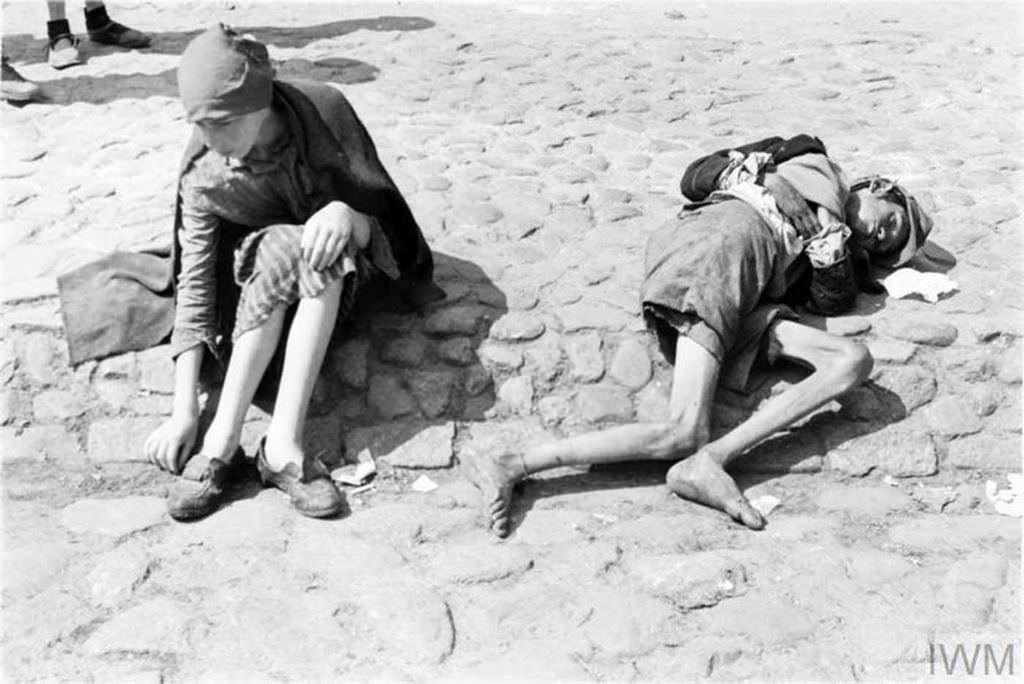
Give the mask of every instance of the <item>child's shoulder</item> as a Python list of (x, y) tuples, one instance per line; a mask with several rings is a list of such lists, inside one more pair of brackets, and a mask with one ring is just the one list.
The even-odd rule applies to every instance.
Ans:
[(230, 168), (222, 157), (204, 147), (185, 165), (180, 180), (180, 193), (201, 193), (220, 186), (226, 182), (230, 173)]

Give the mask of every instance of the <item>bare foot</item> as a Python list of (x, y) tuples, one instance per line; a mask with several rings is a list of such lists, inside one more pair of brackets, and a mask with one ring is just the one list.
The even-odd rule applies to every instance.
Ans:
[(692, 456), (675, 464), (669, 471), (666, 477), (666, 482), (670, 489), (680, 497), (723, 511), (735, 520), (752, 529), (759, 530), (765, 526), (765, 520), (741, 492), (733, 479), (711, 457), (707, 451), (700, 451)]
[(473, 456), (464, 461), (464, 471), (467, 477), (483, 494), (485, 511), (489, 520), (489, 527), (496, 536), (503, 538), (509, 535), (510, 512), (512, 491), (516, 483), (525, 477), (519, 458), (516, 454), (507, 453), (494, 457), (482, 454)]

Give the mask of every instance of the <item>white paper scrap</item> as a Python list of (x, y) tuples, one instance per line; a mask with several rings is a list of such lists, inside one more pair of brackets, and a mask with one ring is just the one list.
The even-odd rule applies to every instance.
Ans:
[(897, 299), (916, 294), (921, 296), (927, 301), (931, 303), (937, 302), (941, 295), (958, 290), (958, 283), (942, 273), (928, 272), (921, 272), (907, 267), (898, 269), (880, 281), (889, 295)]
[(767, 494), (765, 494), (750, 501), (751, 505), (763, 515), (766, 517), (780, 505), (781, 501), (777, 497)]
[(341, 484), (352, 486), (360, 486), (366, 484), (375, 476), (377, 471), (374, 459), (369, 449), (365, 448), (358, 453), (356, 464), (347, 464), (331, 471), (331, 479)]
[(412, 490), (422, 493), (426, 493), (437, 489), (439, 485), (426, 475), (421, 475), (411, 486)]
[(986, 481), (985, 488), (986, 495), (997, 512), (1003, 515), (1019, 517), (1024, 517), (1024, 477), (1020, 474), (1008, 474), (1009, 487), (1001, 490), (995, 481), (991, 480)]

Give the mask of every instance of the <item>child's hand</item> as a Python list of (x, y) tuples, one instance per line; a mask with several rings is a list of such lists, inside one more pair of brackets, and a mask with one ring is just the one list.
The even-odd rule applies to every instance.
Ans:
[(306, 222), (301, 245), (303, 258), (316, 270), (322, 270), (331, 266), (339, 257), (353, 235), (369, 234), (368, 218), (340, 201), (333, 201), (319, 210)]
[(143, 448), (148, 460), (164, 470), (176, 474), (180, 473), (195, 443), (198, 429), (198, 418), (193, 416), (184, 416), (175, 413), (148, 437)]
[(783, 216), (788, 219), (802, 238), (807, 239), (818, 233), (821, 227), (818, 221), (807, 202), (786, 179), (775, 173), (767, 173), (763, 180), (764, 187), (770, 192)]

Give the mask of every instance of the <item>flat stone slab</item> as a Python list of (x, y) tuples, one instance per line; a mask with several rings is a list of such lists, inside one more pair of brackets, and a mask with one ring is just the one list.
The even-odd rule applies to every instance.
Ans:
[(965, 548), (976, 549), (982, 541), (1008, 540), (1019, 544), (1021, 533), (1019, 520), (1009, 517), (994, 515), (963, 515), (931, 514), (922, 516), (897, 524), (889, 529), (889, 536), (892, 541), (900, 545), (927, 550), (954, 548)]
[(822, 509), (847, 513), (856, 516), (876, 517), (913, 507), (913, 500), (900, 489), (875, 485), (871, 486), (831, 486), (825, 489), (815, 497), (815, 504)]
[(946, 439), (975, 434), (982, 430), (983, 424), (973, 407), (959, 397), (949, 396), (943, 396), (933, 402), (924, 412), (926, 420), (934, 433)]
[(650, 381), (652, 373), (651, 361), (645, 345), (635, 338), (630, 338), (623, 342), (618, 348), (612, 358), (610, 369), (611, 377), (621, 384), (631, 389), (640, 389)]
[(901, 423), (895, 423), (876, 432), (861, 437), (828, 452), (827, 459), (830, 468), (855, 476), (864, 475), (876, 469), (897, 477), (925, 476), (935, 474), (938, 469), (938, 457), (930, 434), (920, 428)]
[(581, 541), (585, 535), (584, 530), (592, 525), (592, 519), (589, 514), (579, 511), (551, 510), (531, 510), (526, 515), (522, 522), (514, 531), (514, 540), (518, 543), (530, 545), (543, 545), (577, 541)]
[(453, 457), (453, 442), (455, 434), (454, 423), (448, 422), (441, 425), (425, 427), (412, 438), (391, 451), (378, 455), (382, 460), (395, 467), (408, 468), (446, 468), (451, 466)]
[(119, 652), (182, 654), (190, 653), (189, 632), (190, 615), (180, 603), (168, 597), (159, 597), (117, 614), (98, 628), (81, 647), (86, 654), (97, 655)]
[(143, 496), (131, 496), (121, 498), (80, 500), (63, 508), (61, 512), (61, 524), (74, 534), (95, 534), (118, 538), (164, 523), (168, 520), (166, 513), (166, 503), (163, 498)]
[(539, 315), (531, 312), (509, 312), (494, 322), (490, 330), (490, 336), (496, 340), (507, 341), (526, 341), (533, 340), (544, 334), (546, 327)]
[(454, 649), (455, 634), (449, 609), (445, 601), (436, 592), (424, 585), (411, 581), (363, 582), (339, 604), (339, 611), (336, 615), (344, 628), (347, 622), (363, 620), (368, 622), (388, 660), (417, 665), (437, 665), (444, 661)]
[(433, 574), (447, 581), (462, 584), (488, 583), (521, 575), (533, 566), (533, 559), (522, 550), (492, 543), (453, 546), (442, 550), (440, 554), (431, 559), (430, 565)]
[(672, 639), (669, 624), (674, 614), (672, 607), (667, 603), (641, 593), (605, 590), (592, 599), (592, 611), (584, 627), (585, 634), (600, 657), (622, 657), (637, 656), (650, 652)]
[(548, 639), (517, 639), (509, 645), (508, 650), (496, 655), (468, 664), (452, 662), (450, 669), (446, 670), (440, 679), (453, 684), (480, 684), (484, 682), (527, 682), (539, 684), (589, 683), (598, 681), (579, 661), (578, 657), (565, 644), (553, 643)]
[(914, 571), (916, 567), (911, 561), (901, 554), (870, 548), (863, 548), (849, 551), (846, 561), (847, 572), (850, 578), (862, 585), (870, 587), (885, 582), (892, 582), (898, 580)]
[(46, 425), (42, 426), (30, 426), (19, 432), (14, 428), (0, 428), (0, 457), (5, 463), (22, 460), (39, 461), (48, 459), (63, 464), (81, 463), (84, 459), (76, 441), (64, 426), (57, 425)]
[(65, 542), (37, 542), (11, 549), (5, 549), (3, 563), (3, 590), (6, 594), (16, 596), (31, 596), (42, 590), (61, 574), (74, 556), (74, 548)]
[(1003, 436), (980, 434), (953, 440), (948, 444), (948, 460), (954, 467), (964, 469), (1021, 471), (1021, 440), (1019, 435)]
[(645, 590), (669, 600), (678, 608), (684, 610), (712, 606), (725, 599), (743, 594), (747, 589), (747, 574), (745, 566), (725, 553), (710, 551), (706, 552), (644, 556), (633, 559), (627, 564), (627, 570)]
[(90, 461), (103, 463), (114, 462), (148, 462), (142, 447), (149, 435), (162, 424), (163, 418), (108, 418), (93, 421), (89, 426), (88, 439), (88, 457)]
[(933, 346), (944, 347), (951, 345), (957, 338), (958, 333), (955, 326), (945, 323), (933, 323), (915, 319), (911, 320), (906, 319), (891, 323), (885, 327), (885, 331), (894, 337), (911, 342)]
[(561, 307), (555, 312), (562, 324), (563, 331), (568, 333), (581, 330), (596, 329), (615, 331), (620, 331), (631, 321), (631, 317), (623, 311), (613, 307), (599, 304), (580, 303)]
[(92, 603), (101, 607), (112, 607), (129, 598), (134, 590), (146, 577), (150, 569), (151, 561), (145, 549), (138, 545), (121, 546), (96, 558), (94, 566), (85, 579)]
[(605, 371), (605, 363), (602, 352), (602, 340), (599, 334), (591, 330), (582, 334), (569, 337), (563, 337), (562, 344), (568, 357), (570, 365), (570, 371), (574, 380), (585, 382), (594, 382), (601, 379)]

